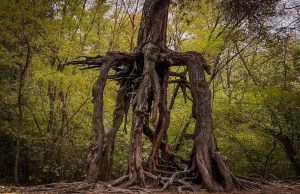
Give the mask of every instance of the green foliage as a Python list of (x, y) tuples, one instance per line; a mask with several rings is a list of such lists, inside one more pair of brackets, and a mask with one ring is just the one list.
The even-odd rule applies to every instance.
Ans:
[(276, 5), (278, 4), (279, 0), (223, 0), (222, 3), (222, 8), (224, 12), (227, 16), (229, 20), (233, 19), (237, 21), (242, 20), (245, 18), (247, 19), (250, 25), (256, 25), (262, 22), (267, 18), (276, 14)]

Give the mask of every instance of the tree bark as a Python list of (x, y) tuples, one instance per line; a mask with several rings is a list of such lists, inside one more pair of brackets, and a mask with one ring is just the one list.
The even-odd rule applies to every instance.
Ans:
[[(211, 111), (211, 94), (208, 83), (206, 81), (204, 75), (205, 67), (206, 69), (204, 60), (200, 54), (195, 52), (189, 52), (186, 56), (187, 67), (188, 69), (191, 86), (193, 101), (192, 115), (196, 122), (194, 133), (194, 147), (195, 149), (194, 156), (201, 175), (203, 184), (208, 191), (212, 192), (220, 190), (220, 186), (216, 179), (220, 177), (213, 177), (213, 168), (221, 174), (224, 182), (224, 187), (226, 191), (231, 191), (233, 188), (233, 183), (230, 172), (225, 163), (224, 159), (218, 150), (214, 135), (213, 135)], [(212, 162), (216, 163), (212, 167)]]
[(128, 102), (126, 88), (127, 86), (124, 82), (120, 87), (116, 99), (116, 104), (114, 109), (113, 118), (113, 123), (111, 129), (106, 133), (104, 138), (105, 146), (105, 147), (102, 154), (102, 160), (100, 168), (100, 172), (98, 179), (101, 181), (107, 181), (110, 179), (110, 175), (112, 167), (112, 163), (113, 159), (112, 152), (116, 135), (122, 123), (125, 112), (126, 107)]
[(94, 112), (93, 115), (93, 126), (92, 143), (88, 157), (88, 170), (87, 179), (86, 179), (88, 183), (95, 182), (98, 180), (101, 165), (99, 164), (102, 160), (102, 153), (104, 144), (104, 140), (105, 134), (103, 120), (103, 100), (104, 90), (106, 83), (109, 70), (111, 65), (111, 61), (107, 61), (101, 68), (99, 76), (96, 82), (93, 87), (92, 93), (93, 93)]
[(154, 44), (156, 46), (160, 48), (165, 48), (166, 46), (166, 35), (167, 29), (168, 11), (170, 0), (145, 0), (144, 6), (143, 7), (142, 18), (140, 23), (140, 27), (138, 35), (138, 44), (150, 42)]

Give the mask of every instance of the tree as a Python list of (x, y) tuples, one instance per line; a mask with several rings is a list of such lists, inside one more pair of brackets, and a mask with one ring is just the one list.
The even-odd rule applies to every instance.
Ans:
[[(111, 186), (121, 185), (128, 186), (135, 184), (145, 186), (145, 177), (153, 179), (163, 185), (162, 191), (174, 182), (181, 184), (193, 189), (189, 183), (180, 178), (184, 175), (201, 180), (203, 186), (209, 191), (216, 191), (220, 190), (231, 191), (235, 188), (245, 188), (245, 184), (231, 173), (226, 164), (226, 159), (220, 153), (213, 133), (211, 111), (211, 93), (204, 72), (210, 73), (210, 68), (206, 63), (201, 54), (193, 51), (185, 52), (175, 52), (166, 47), (166, 39), (168, 12), (170, 0), (146, 0), (144, 4), (138, 37), (137, 45), (130, 53), (120, 52), (108, 52), (105, 56), (87, 57), (82, 60), (72, 61), (67, 64), (87, 64), (89, 69), (100, 68), (100, 73), (93, 87), (93, 100), (94, 106), (92, 144), (88, 157), (88, 167), (87, 182), (96, 182), (101, 175), (106, 158), (106, 153), (109, 149), (123, 120), (127, 115), (130, 105), (132, 105), (132, 121), (128, 161), (128, 174), (110, 183)], [(193, 103), (192, 116), (196, 121), (193, 137), (194, 143), (190, 162), (171, 151), (168, 144), (168, 129), (170, 122), (170, 113), (168, 109), (167, 90), (170, 77), (180, 77), (174, 82), (179, 82), (191, 91)], [(103, 121), (103, 92), (108, 79), (116, 80), (120, 85), (114, 110), (112, 127), (105, 133)], [(144, 134), (152, 141), (152, 149), (146, 165), (143, 165), (142, 155), (143, 151), (142, 135)], [(167, 167), (165, 171), (159, 168), (163, 160), (172, 158), (179, 158), (179, 163), (173, 162), (177, 172)], [(188, 80), (184, 73), (177, 73), (169, 71), (172, 66), (184, 66), (188, 75)], [(113, 70), (115, 74), (108, 74)], [(183, 171), (182, 166), (187, 166)], [(168, 174), (172, 177), (163, 176)]]

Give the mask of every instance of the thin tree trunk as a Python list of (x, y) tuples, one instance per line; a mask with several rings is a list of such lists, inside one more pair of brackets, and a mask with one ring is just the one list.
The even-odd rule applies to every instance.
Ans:
[(276, 140), (274, 139), (273, 147), (269, 154), (267, 155), (265, 163), (264, 168), (262, 175), (263, 178), (265, 178), (265, 176), (267, 168), (268, 163), (273, 152), (275, 151), (276, 147)]
[(14, 166), (14, 179), (16, 186), (20, 186), (19, 182), (18, 171), (19, 173), (19, 168), (20, 148), (20, 138), (21, 130), (22, 132), (24, 126), (23, 121), (23, 112), (24, 100), (23, 91), (25, 83), (25, 77), (31, 61), (31, 55), (32, 57), (30, 41), (27, 37), (24, 37), (24, 41), (26, 45), (27, 49), (26, 55), (26, 59), (24, 64), (18, 64), (20, 69), (19, 76), (18, 90), (17, 97), (18, 99), (17, 103), (18, 109), (18, 120), (17, 133), (16, 152)]
[(156, 162), (156, 158), (158, 154), (158, 152), (161, 146), (161, 143), (166, 134), (169, 127), (170, 121), (170, 111), (168, 110), (167, 103), (168, 105), (167, 98), (167, 91), (169, 75), (168, 74), (168, 69), (166, 69), (162, 71), (163, 74), (161, 78), (161, 90), (160, 88), (161, 93), (159, 94), (161, 99), (159, 103), (159, 118), (158, 122), (156, 126), (154, 137), (153, 136), (152, 148), (148, 161), (148, 166), (149, 172), (153, 173), (155, 168)]
[(104, 140), (105, 134), (103, 120), (103, 94), (109, 70), (111, 65), (111, 61), (107, 61), (102, 67), (100, 71), (100, 74), (98, 78), (93, 87), (93, 101), (94, 105), (93, 122), (93, 126), (92, 143), (88, 157), (88, 167), (87, 182), (92, 183), (90, 182), (95, 182), (98, 180), (100, 168), (98, 168), (102, 165), (98, 164), (102, 161), (102, 153), (104, 144)]
[(14, 170), (14, 178), (15, 184), (16, 186), (20, 186), (19, 182), (18, 173), (19, 172), (18, 169), (19, 164), (20, 152), (20, 140), (21, 139), (17, 138), (16, 142), (15, 153), (16, 151), (15, 155)]
[(300, 176), (300, 160), (299, 160), (295, 150), (294, 149), (288, 136), (285, 135), (281, 133), (277, 133), (279, 134), (274, 134), (274, 137), (282, 143), (284, 150), (292, 165), (294, 169), (296, 175), (299, 176)]
[(15, 185), (20, 187), (18, 174), (19, 170), (19, 166), (20, 150), (20, 138), (19, 136), (23, 128), (23, 98), (22, 91), (24, 84), (24, 75), (22, 72), (24, 71), (21, 71), (20, 74), (19, 86), (18, 91), (18, 120), (17, 133), (17, 137), (15, 150), (15, 154), (14, 171), (14, 177)]
[(175, 153), (179, 151), (180, 147), (181, 146), (183, 142), (184, 136), (186, 133), (191, 121), (189, 120), (191, 119), (188, 119), (185, 124), (179, 137), (176, 145), (174, 149), (174, 151)]

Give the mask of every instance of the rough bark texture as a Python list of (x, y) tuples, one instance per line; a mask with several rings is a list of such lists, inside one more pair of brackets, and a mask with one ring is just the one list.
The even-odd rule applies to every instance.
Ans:
[(102, 157), (102, 159), (100, 171), (101, 172), (98, 177), (98, 180), (102, 181), (106, 181), (110, 179), (111, 170), (112, 166), (113, 148), (115, 139), (117, 132), (120, 127), (122, 123), (125, 112), (127, 98), (126, 100), (126, 85), (122, 84), (118, 92), (116, 99), (116, 103), (113, 114), (113, 119), (114, 117), (113, 123), (111, 128), (106, 134), (104, 138), (105, 146), (103, 150)]
[(211, 109), (211, 94), (208, 83), (206, 81), (204, 76), (205, 66), (204, 67), (205, 62), (200, 54), (195, 52), (188, 53), (186, 58), (189, 75), (191, 86), (193, 100), (193, 110), (192, 115), (196, 122), (194, 133), (194, 149), (195, 147), (194, 155), (199, 171), (202, 177), (203, 186), (209, 191), (215, 191), (219, 190), (219, 186), (216, 180), (220, 177), (213, 178), (213, 170), (217, 171), (221, 174), (224, 183), (224, 187), (226, 191), (231, 191), (233, 188), (233, 183), (230, 172), (227, 167), (224, 160), (219, 151), (213, 134), (212, 124)]
[(97, 182), (100, 171), (100, 163), (102, 159), (102, 152), (104, 144), (104, 138), (105, 134), (103, 120), (103, 92), (106, 84), (108, 72), (110, 68), (111, 62), (109, 61), (105, 62), (103, 66), (101, 67), (100, 74), (96, 82), (93, 87), (93, 101), (94, 105), (93, 122), (93, 128), (92, 143), (88, 157), (88, 169), (87, 182)]
[(170, 0), (146, 0), (144, 4), (143, 11), (138, 37), (138, 44), (142, 43), (151, 42), (155, 45), (160, 48), (165, 48), (166, 46), (166, 35), (167, 29), (168, 11)]
[[(144, 187), (147, 179), (153, 180), (164, 190), (174, 183), (183, 187), (194, 191), (195, 190), (184, 178), (194, 179), (202, 183), (202, 187), (211, 192), (224, 190), (231, 191), (235, 188), (244, 188), (250, 186), (233, 176), (227, 167), (225, 159), (218, 150), (212, 127), (211, 94), (208, 83), (205, 79), (205, 72), (210, 73), (210, 68), (205, 62), (200, 53), (194, 52), (179, 53), (168, 49), (166, 45), (166, 34), (168, 14), (169, 0), (146, 0), (144, 5), (143, 12), (138, 38), (138, 43), (135, 49), (130, 53), (110, 52), (105, 56), (87, 57), (83, 60), (70, 62), (69, 64), (84, 64), (89, 66), (85, 69), (100, 68), (100, 74), (93, 88), (94, 108), (92, 144), (88, 158), (88, 172), (87, 181), (91, 183), (100, 180), (108, 180), (111, 164), (108, 156), (112, 148), (116, 134), (119, 129), (130, 104), (132, 105), (132, 122), (130, 136), (128, 163), (128, 175), (120, 178), (109, 183), (110, 186), (125, 186), (138, 185)], [(185, 98), (193, 101), (192, 116), (196, 122), (193, 137), (194, 144), (191, 155), (191, 160), (186, 159), (172, 151), (168, 143), (168, 131), (170, 120), (170, 110), (173, 106), (179, 89), (181, 89)], [(112, 128), (105, 133), (103, 123), (103, 91), (108, 78), (119, 82), (120, 86), (115, 107)], [(152, 144), (152, 148), (149, 158), (142, 158), (143, 148), (142, 138), (143, 134), (149, 138)], [(171, 82), (177, 84), (170, 102), (170, 106), (168, 109), (168, 86)], [(185, 71), (178, 73), (170, 72), (170, 66), (186, 66)], [(114, 69), (117, 73), (108, 76), (109, 69)], [(180, 77), (180, 79), (169, 81), (170, 76)], [(187, 96), (186, 89), (191, 91), (192, 97)], [(148, 164), (143, 166), (143, 161)], [(188, 73), (189, 81), (186, 75)]]

